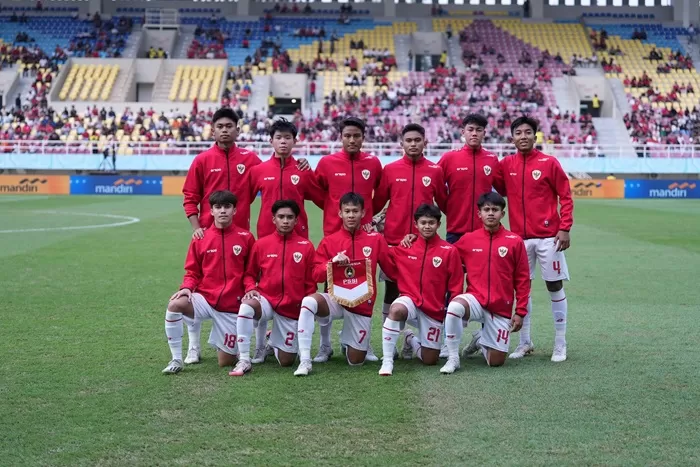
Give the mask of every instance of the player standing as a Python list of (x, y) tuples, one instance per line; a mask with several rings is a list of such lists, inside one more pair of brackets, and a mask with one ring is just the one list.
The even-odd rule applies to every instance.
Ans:
[[(347, 348), (346, 357), (349, 365), (360, 365), (364, 363), (369, 347), (372, 311), (376, 296), (376, 287), (370, 299), (352, 308), (341, 306), (327, 293), (316, 293), (303, 298), (298, 323), (298, 339), (300, 364), (294, 375), (299, 376), (307, 376), (312, 369), (312, 362), (310, 357), (311, 343), (315, 320), (330, 327), (332, 320), (343, 320), (343, 328), (341, 334), (341, 341)], [(383, 236), (375, 232), (368, 233), (362, 227), (362, 220), (366, 215), (363, 198), (356, 193), (347, 193), (341, 197), (339, 203), (342, 228), (335, 233), (325, 237), (320, 243), (315, 256), (314, 277), (317, 282), (326, 280), (328, 263), (347, 264), (351, 262), (368, 258), (372, 266), (366, 275), (375, 277), (378, 263), (389, 277), (395, 277), (393, 267), (386, 242)], [(331, 349), (328, 356), (333, 354)]]
[(233, 224), (237, 202), (235, 195), (228, 191), (216, 191), (209, 196), (210, 212), (214, 222), (213, 227), (206, 230), (202, 239), (192, 239), (185, 263), (185, 274), (180, 290), (171, 297), (165, 316), (165, 330), (172, 356), (172, 360), (162, 372), (166, 374), (175, 374), (183, 369), (182, 352), (183, 321), (199, 324), (204, 320), (212, 320), (213, 324), (209, 340), (210, 344), (218, 350), (218, 359), (219, 367), (233, 365), (237, 353), (236, 340), (237, 329), (236, 322), (241, 298), (244, 294), (243, 277), (247, 260), (254, 243), (254, 239), (251, 233)]
[[(254, 152), (241, 148), (235, 144), (239, 130), (237, 113), (230, 108), (225, 107), (216, 111), (212, 118), (213, 133), (215, 141), (212, 147), (196, 156), (193, 161), (187, 174), (183, 188), (184, 200), (183, 204), (186, 215), (193, 229), (193, 238), (199, 239), (203, 238), (204, 230), (212, 224), (213, 220), (209, 211), (201, 205), (214, 191), (227, 190), (233, 193), (238, 199), (236, 214), (233, 221), (235, 225), (246, 230), (250, 230), (250, 206), (256, 194), (250, 195), (248, 171), (262, 162)], [(198, 363), (200, 359), (200, 328), (198, 323), (193, 327), (188, 324), (189, 348), (185, 363)], [(299, 163), (299, 169), (309, 169), (308, 162), (302, 159)]]
[[(420, 124), (408, 124), (401, 130), (401, 145), (404, 151), (404, 157), (385, 166), (382, 172), (380, 182), (373, 199), (374, 212), (380, 212), (388, 201), (384, 224), (384, 235), (387, 242), (392, 247), (397, 246), (406, 235), (418, 233), (418, 224), (412, 220), (417, 207), (423, 204), (432, 204), (434, 200), (440, 209), (445, 211), (447, 195), (442, 169), (425, 158), (423, 153), (426, 145), (425, 130)], [(391, 305), (399, 296), (399, 290), (395, 282), (385, 281), (385, 292), (382, 313), (384, 320), (389, 313)]]
[(291, 366), (294, 362), (297, 352), (297, 333), (299, 312), (303, 298), (314, 293), (318, 287), (313, 277), (314, 257), (315, 251), (312, 243), (297, 233), (295, 227), (302, 208), (293, 200), (278, 200), (271, 207), (275, 232), (258, 240), (253, 247), (244, 279), (246, 293), (240, 306), (237, 323), (239, 355), (239, 362), (229, 375), (241, 376), (250, 371), (252, 367), (250, 356), (250, 339), (254, 325), (253, 320), (259, 320), (258, 328), (266, 329), (267, 320), (273, 320), (272, 330), (269, 342), (281, 366)]
[[(365, 123), (358, 118), (350, 117), (340, 122), (340, 127), (343, 149), (339, 152), (322, 157), (317, 166), (316, 171), (317, 180), (325, 194), (323, 224), (324, 236), (328, 236), (342, 229), (342, 221), (337, 211), (341, 197), (347, 193), (356, 193), (366, 201), (366, 207), (364, 216), (361, 222), (363, 228), (368, 231), (372, 229), (372, 199), (373, 193), (377, 188), (381, 179), (382, 167), (379, 159), (369, 154), (362, 152), (365, 130)], [(328, 326), (320, 325), (321, 344), (318, 353), (313, 362), (326, 362), (332, 353), (330, 335), (331, 331), (330, 324)], [(368, 355), (368, 360), (374, 361), (378, 360), (370, 348)]]
[(390, 253), (396, 269), (395, 274), (400, 295), (392, 304), (388, 316), (383, 325), (383, 360), (379, 375), (388, 376), (393, 375), (394, 357), (395, 349), (402, 325), (408, 320), (417, 321), (418, 337), (410, 331), (405, 332), (404, 351), (410, 350), (425, 364), (434, 365), (438, 362), (441, 345), (445, 315), (445, 297), (447, 293), (455, 297), (463, 292), (464, 277), (461, 260), (457, 249), (439, 237), (437, 231), (440, 225), (441, 213), (437, 206), (430, 204), (421, 204), (414, 213), (415, 229), (420, 233), (414, 244), (409, 248), (399, 246), (391, 249)]
[(497, 179), (498, 163), (498, 158), (483, 148), (482, 144), (488, 122), (486, 118), (477, 114), (469, 114), (462, 121), (462, 134), (467, 144), (458, 150), (445, 153), (437, 164), (443, 169), (444, 179), (448, 187), (446, 219), (447, 217), (447, 231), (446, 240), (450, 243), (455, 243), (463, 234), (480, 229), (482, 224), (478, 216), (477, 202), (480, 195), (492, 190), (493, 181)]
[[(568, 177), (555, 157), (549, 156), (534, 148), (538, 122), (524, 115), (512, 122), (511, 130), (517, 153), (506, 157), (500, 162), (503, 189), (508, 198), (510, 207), (509, 221), (511, 230), (524, 239), (527, 250), (531, 280), (535, 275), (535, 265), (539, 262), (541, 274), (551, 298), (551, 308), (554, 320), (555, 338), (552, 362), (566, 361), (566, 329), (568, 306), (563, 285), (564, 280), (570, 280), (564, 251), (570, 246), (570, 230), (573, 224), (573, 204)], [(521, 358), (535, 350), (530, 335), (530, 327), (532, 304), (531, 299), (528, 303), (528, 313), (524, 320), (519, 345), (509, 358)]]
[[(445, 321), (445, 339), (449, 353), (448, 360), (439, 372), (449, 374), (460, 368), (459, 348), (465, 322), (473, 321), (481, 323), (479, 346), (489, 366), (501, 366), (507, 357), (510, 332), (519, 332), (527, 312), (526, 304), (530, 293), (530, 285), (526, 251), (523, 239), (502, 227), (501, 221), (505, 214), (505, 200), (498, 193), (487, 192), (478, 199), (478, 212), (483, 224), (481, 229), (465, 235), (454, 245), (459, 251), (467, 272), (467, 292), (454, 298), (448, 305)], [(514, 295), (516, 312), (513, 316)]]

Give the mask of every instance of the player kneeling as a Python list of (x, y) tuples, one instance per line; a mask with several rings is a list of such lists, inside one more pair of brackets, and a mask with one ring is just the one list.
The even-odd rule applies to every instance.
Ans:
[[(466, 267), (467, 279), (467, 292), (456, 297), (449, 303), (445, 320), (445, 335), (449, 354), (448, 361), (441, 369), (441, 373), (449, 374), (460, 368), (459, 347), (464, 326), (470, 321), (481, 323), (484, 327), (476, 335), (476, 342), (490, 366), (502, 366), (507, 356), (510, 333), (519, 331), (522, 326), (523, 318), (527, 313), (527, 304), (530, 293), (529, 266), (523, 239), (504, 228), (500, 223), (505, 214), (505, 199), (494, 191), (481, 195), (478, 201), (478, 214), (484, 225), (482, 229), (466, 234), (455, 244)], [(516, 314), (512, 315), (514, 294), (516, 301)]]
[(294, 231), (301, 209), (295, 200), (278, 200), (272, 205), (273, 222), (277, 231), (258, 240), (253, 247), (244, 279), (246, 292), (238, 314), (238, 332), (239, 362), (229, 374), (233, 376), (241, 376), (250, 371), (252, 367), (250, 356), (250, 340), (254, 325), (253, 320), (259, 320), (258, 325), (265, 329), (268, 320), (273, 319), (273, 325), (268, 344), (273, 350), (280, 365), (286, 367), (294, 363), (298, 349), (296, 336), (298, 326), (299, 312), (303, 298), (315, 292), (317, 288), (313, 275), (314, 248), (312, 243)]
[(418, 336), (407, 330), (404, 345), (404, 352), (411, 351), (426, 365), (435, 365), (438, 361), (440, 352), (445, 314), (445, 295), (457, 296), (463, 292), (463, 274), (461, 260), (457, 249), (438, 236), (437, 231), (440, 225), (441, 214), (439, 207), (429, 204), (421, 204), (414, 214), (415, 225), (420, 235), (410, 247), (398, 246), (391, 249), (390, 254), (396, 269), (395, 273), (400, 296), (391, 305), (388, 316), (383, 325), (383, 360), (379, 375), (390, 376), (393, 372), (395, 346), (401, 329), (407, 320), (417, 322)]
[[(341, 343), (346, 346), (346, 357), (349, 365), (363, 365), (369, 348), (372, 312), (376, 297), (376, 289), (373, 285), (378, 263), (390, 279), (395, 277), (393, 265), (388, 252), (389, 248), (383, 236), (375, 232), (367, 233), (362, 227), (362, 220), (365, 215), (364, 199), (360, 195), (350, 192), (341, 197), (339, 214), (342, 220), (342, 229), (326, 237), (320, 242), (315, 256), (314, 279), (320, 283), (328, 277), (328, 266), (330, 262), (342, 269), (350, 291), (347, 297), (342, 298), (326, 293), (315, 293), (303, 299), (298, 322), (298, 333), (300, 364), (294, 376), (307, 376), (312, 369), (312, 363), (310, 355), (312, 337), (316, 319), (321, 326), (328, 325), (334, 320), (343, 320), (343, 328), (341, 334)], [(359, 293), (354, 300), (348, 297), (354, 293)], [(334, 287), (329, 280), (329, 291)], [(343, 301), (347, 305), (340, 305), (339, 300)]]
[(214, 321), (208, 343), (218, 350), (218, 362), (220, 367), (234, 365), (238, 351), (236, 344), (237, 338), (237, 328), (236, 324), (240, 301), (243, 294), (243, 275), (247, 260), (254, 243), (254, 238), (250, 232), (232, 225), (236, 210), (237, 198), (230, 191), (216, 191), (210, 195), (209, 202), (214, 220), (213, 227), (205, 230), (202, 240), (192, 239), (185, 263), (186, 272), (180, 290), (171, 297), (165, 316), (165, 329), (172, 356), (172, 360), (162, 372), (166, 374), (175, 374), (183, 369), (182, 353), (183, 319), (189, 324), (198, 324), (205, 320)]

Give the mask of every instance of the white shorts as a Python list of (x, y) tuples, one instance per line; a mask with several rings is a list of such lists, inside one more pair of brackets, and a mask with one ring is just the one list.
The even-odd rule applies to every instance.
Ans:
[(238, 355), (237, 338), (237, 314), (220, 312), (211, 307), (204, 297), (200, 294), (192, 292), (191, 301), (194, 309), (196, 321), (212, 320), (213, 323), (208, 342), (213, 347), (226, 353), (233, 355)]
[(508, 352), (509, 348), (509, 341), (511, 324), (511, 320), (494, 314), (483, 308), (474, 296), (470, 294), (462, 294), (455, 297), (465, 300), (469, 305), (470, 311), (469, 322), (477, 322), (483, 324), (480, 342), (481, 345), (502, 352)]
[(392, 303), (404, 305), (408, 311), (408, 317), (407, 322), (415, 322), (418, 332), (419, 341), (422, 347), (440, 350), (442, 343), (442, 337), (444, 330), (444, 324), (431, 318), (419, 309), (418, 309), (410, 298), (405, 296), (400, 296)]
[(528, 258), (531, 280), (535, 278), (535, 264), (539, 262), (542, 280), (551, 282), (570, 279), (567, 265), (565, 255), (563, 251), (556, 251), (555, 238), (536, 239), (530, 239), (524, 240)]
[(330, 317), (331, 321), (338, 320), (343, 320), (343, 327), (341, 333), (341, 343), (357, 350), (366, 352), (369, 349), (371, 325), (371, 317), (363, 316), (349, 311), (332, 299), (329, 293), (321, 293), (326, 301), (330, 312)]
[(269, 346), (291, 354), (298, 353), (297, 335), (298, 321), (282, 316), (275, 312), (270, 303), (262, 294), (257, 300), (261, 303), (262, 315), (259, 321), (265, 322), (272, 320), (273, 322), (269, 340)]

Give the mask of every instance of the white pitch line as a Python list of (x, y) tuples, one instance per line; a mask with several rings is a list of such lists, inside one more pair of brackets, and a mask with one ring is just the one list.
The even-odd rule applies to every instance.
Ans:
[(0, 230), (0, 234), (9, 233), (41, 232), (56, 231), (84, 230), (88, 229), (107, 228), (123, 226), (140, 222), (139, 218), (127, 216), (109, 214), (89, 213), (74, 212), (54, 211), (32, 211), (30, 212), (49, 214), (62, 214), (78, 216), (99, 217), (113, 219), (123, 219), (123, 221), (119, 222), (104, 224), (85, 225), (81, 226), (56, 227), (23, 229)]
[(40, 200), (47, 199), (50, 197), (48, 196), (28, 196), (14, 197), (10, 196), (8, 197), (2, 196), (4, 197), (0, 197), (0, 203), (18, 202), (23, 201)]

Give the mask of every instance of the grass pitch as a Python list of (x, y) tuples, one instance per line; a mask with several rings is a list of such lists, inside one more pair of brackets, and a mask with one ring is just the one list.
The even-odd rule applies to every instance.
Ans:
[[(397, 363), (393, 378), (379, 378), (377, 363), (350, 369), (339, 355), (337, 334), (332, 335), (337, 355), (327, 364), (317, 364), (309, 378), (293, 378), (291, 369), (280, 369), (272, 359), (243, 378), (232, 378), (216, 366), (214, 350), (205, 349), (203, 362), (169, 378), (159, 374), (170, 358), (162, 326), (167, 299), (178, 287), (190, 232), (177, 197), (0, 197), (0, 342), (3, 350), (0, 362), (0, 464), (7, 465), (477, 465), (690, 465), (700, 463), (698, 436), (700, 381), (697, 278), (700, 271), (700, 202), (683, 200), (589, 200), (577, 202), (568, 262), (573, 281), (565, 286), (569, 300), (568, 361), (560, 365), (549, 362), (554, 335), (548, 296), (541, 280), (534, 283), (533, 337), (536, 355), (493, 370), (476, 357), (466, 360), (460, 373), (447, 377), (415, 361)], [(310, 207), (313, 243), (320, 241), (320, 212)], [(380, 316), (375, 315), (372, 339), (375, 350), (381, 354)], [(129, 224), (111, 228), (65, 229), (70, 227), (115, 223)]]

